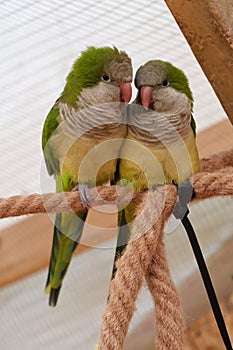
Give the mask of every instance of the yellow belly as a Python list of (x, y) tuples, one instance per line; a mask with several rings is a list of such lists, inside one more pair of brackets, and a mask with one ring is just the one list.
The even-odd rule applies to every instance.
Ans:
[(114, 178), (116, 168), (117, 160), (119, 156), (123, 141), (126, 134), (126, 125), (120, 125), (114, 136), (108, 135), (108, 131), (106, 127), (106, 137), (99, 139), (92, 137), (83, 136), (70, 147), (64, 159), (63, 164), (61, 164), (61, 171), (63, 179), (68, 174), (72, 175), (72, 181), (75, 183), (85, 183), (91, 186), (100, 185), (105, 183)]
[(125, 142), (122, 148), (120, 166), (120, 178), (129, 180), (132, 184), (135, 190), (142, 190), (155, 185), (159, 185), (172, 182), (173, 181), (178, 184), (182, 183), (199, 170), (199, 158), (194, 135), (192, 130), (190, 127), (190, 131), (183, 140), (172, 144), (167, 148), (161, 146), (156, 148), (151, 145), (147, 147), (135, 140), (135, 138), (129, 133)]

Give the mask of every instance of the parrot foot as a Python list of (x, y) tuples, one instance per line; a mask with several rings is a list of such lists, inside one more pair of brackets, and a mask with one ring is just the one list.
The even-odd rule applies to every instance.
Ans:
[(183, 219), (185, 215), (186, 215), (190, 212), (189, 211), (187, 204), (191, 201), (195, 194), (194, 191), (193, 187), (191, 183), (188, 178), (183, 184), (179, 185), (175, 184), (176, 188), (177, 186), (178, 198), (179, 198), (178, 201), (175, 206), (173, 213), (176, 219)]
[(90, 206), (90, 192), (88, 184), (79, 184), (75, 186), (72, 191), (79, 191), (80, 198), (82, 203), (85, 208), (89, 208)]

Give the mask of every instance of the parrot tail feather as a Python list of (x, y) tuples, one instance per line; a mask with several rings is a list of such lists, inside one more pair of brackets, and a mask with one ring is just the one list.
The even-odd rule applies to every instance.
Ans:
[(112, 279), (114, 278), (116, 271), (116, 262), (119, 257), (123, 254), (123, 252), (125, 249), (129, 240), (130, 235), (130, 231), (125, 217), (125, 213), (124, 209), (118, 213), (118, 232), (117, 245), (116, 247), (114, 261), (112, 275)]
[(56, 288), (51, 288), (50, 292), (49, 301), (49, 306), (54, 307), (56, 306), (59, 294), (61, 287), (61, 286), (59, 287), (55, 289)]
[[(76, 214), (79, 218), (79, 220), (74, 216), (72, 212), (68, 213), (57, 214), (54, 229), (52, 249), (49, 268), (48, 275), (45, 288), (45, 293), (50, 294), (49, 299), (49, 305), (55, 307), (57, 303), (58, 298), (64, 277), (70, 264), (73, 254), (78, 244), (82, 234), (84, 223), (88, 212), (77, 212)], [(65, 228), (65, 232), (67, 232), (67, 235), (64, 234), (60, 228), (63, 221), (63, 225), (67, 225)], [(69, 236), (74, 238), (70, 240)]]
[(46, 295), (47, 294), (50, 294), (51, 289), (51, 285), (49, 284), (47, 283), (49, 282), (46, 282), (46, 286), (44, 291)]

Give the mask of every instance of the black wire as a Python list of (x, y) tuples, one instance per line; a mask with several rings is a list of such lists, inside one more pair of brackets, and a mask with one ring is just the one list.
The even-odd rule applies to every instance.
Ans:
[(181, 220), (182, 223), (186, 231), (191, 245), (202, 277), (209, 299), (218, 327), (224, 343), (227, 350), (232, 350), (231, 342), (226, 327), (223, 317), (216, 295), (209, 273), (206, 264), (200, 247), (194, 230), (188, 217), (188, 211)]

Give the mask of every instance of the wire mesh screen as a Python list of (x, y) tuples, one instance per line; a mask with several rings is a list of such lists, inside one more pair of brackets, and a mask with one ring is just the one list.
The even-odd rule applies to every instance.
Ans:
[[(38, 1), (28, 0), (18, 1), (0, 1), (0, 66), (1, 76), (0, 103), (1, 107), (0, 128), (1, 165), (0, 180), (0, 197), (7, 197), (14, 194), (27, 194), (41, 191), (40, 180), (40, 172), (42, 159), (41, 142), (42, 126), (47, 114), (64, 87), (65, 78), (73, 62), (87, 46), (114, 46), (127, 52), (132, 58), (134, 71), (146, 61), (157, 58), (169, 61), (185, 71), (189, 79), (194, 96), (194, 111), (198, 132), (227, 117), (171, 14), (163, 1), (115, 1), (111, 0), (93, 1)], [(105, 271), (104, 266), (112, 264), (111, 260), (113, 252), (106, 250), (102, 253), (97, 250), (83, 257), (75, 258), (72, 274), (68, 275), (63, 297), (63, 305), (59, 306), (58, 311), (48, 310), (43, 294), (43, 290), (45, 275), (45, 271), (1, 290), (2, 300), (1, 313), (5, 321), (0, 330), (3, 350), (24, 349), (71, 349), (75, 347), (79, 350), (93, 348), (98, 336), (102, 313), (108, 291), (109, 269)], [(204, 203), (194, 207), (193, 219), (197, 221), (197, 227), (202, 233), (202, 242), (206, 255), (211, 255), (232, 236), (231, 216), (233, 204), (231, 199), (221, 199)], [(177, 284), (181, 283), (195, 268), (193, 257), (179, 229), (167, 238), (168, 253), (174, 278)], [(153, 307), (145, 288), (138, 303), (139, 309), (135, 317), (135, 324)], [(0, 221), (0, 229), (10, 224), (18, 219), (9, 219)], [(75, 276), (82, 283), (78, 283), (71, 276)], [(93, 264), (96, 272), (93, 280)]]
[(1, 174), (1, 192), (2, 196), (19, 193), (28, 193), (40, 190), (39, 171), (41, 160), (41, 132), (43, 123), (49, 110), (63, 89), (66, 76), (73, 62), (87, 46), (114, 45), (121, 49), (126, 50), (133, 60), (134, 70), (149, 59), (159, 58), (170, 61), (186, 71), (193, 91), (195, 100), (195, 117), (197, 121), (198, 131), (222, 119), (225, 115), (209, 84), (204, 76), (191, 51), (169, 11), (162, 0), (154, 2), (148, 1), (141, 2), (137, 1), (124, 2), (102, 1), (97, 3), (93, 1), (88, 1), (82, 4), (74, 1), (55, 1), (51, 2), (43, 1), (4, 1), (0, 3), (1, 33), (1, 86), (0, 97), (2, 114), (0, 119), (1, 145), (1, 163), (4, 170)]

